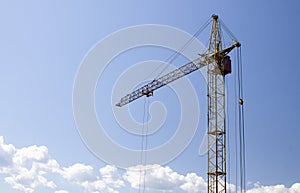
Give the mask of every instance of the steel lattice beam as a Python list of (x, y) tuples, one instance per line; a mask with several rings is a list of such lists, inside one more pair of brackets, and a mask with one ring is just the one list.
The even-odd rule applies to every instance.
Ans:
[(207, 65), (207, 61), (203, 58), (202, 59), (198, 59), (192, 62), (190, 62), (184, 65), (179, 68), (174, 70), (167, 74), (159, 78), (152, 81), (129, 94), (121, 98), (120, 102), (115, 105), (120, 107), (125, 105), (145, 95), (147, 96), (151, 96), (153, 95), (153, 91), (178, 79), (190, 73)]

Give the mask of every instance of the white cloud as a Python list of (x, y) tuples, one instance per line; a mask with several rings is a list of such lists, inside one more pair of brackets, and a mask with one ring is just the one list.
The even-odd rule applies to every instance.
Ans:
[(84, 188), (86, 192), (95, 193), (99, 191), (104, 191), (110, 193), (119, 193), (116, 189), (125, 186), (124, 182), (120, 176), (116, 167), (114, 166), (108, 165), (104, 167), (99, 170), (100, 176), (94, 175), (93, 167), (88, 165), (80, 164), (75, 164), (71, 166), (63, 168), (58, 172), (62, 175), (62, 177), (71, 182), (73, 182), (80, 186)]
[(5, 145), (3, 136), (0, 136), (0, 168), (1, 168), (0, 171), (4, 172), (1, 169), (7, 167), (12, 165), (13, 154), (14, 156), (15, 152), (16, 151), (14, 146), (10, 144), (6, 144)]
[(125, 186), (124, 181), (122, 179), (121, 175), (120, 175), (118, 170), (115, 166), (107, 165), (99, 170), (100, 174), (101, 174), (102, 178), (105, 183), (106, 184), (110, 185), (116, 188), (119, 188)]
[(26, 167), (21, 167), (15, 168), (10, 172), (8, 177), (5, 177), (5, 182), (12, 186), (12, 188), (28, 193), (30, 193), (34, 192), (34, 189), (38, 187), (42, 187), (55, 188), (56, 186), (54, 182), (47, 179), (43, 176), (46, 173), (39, 171), (39, 169), (34, 166), (33, 165), (30, 169), (24, 168)]
[[(202, 177), (197, 176), (195, 173), (189, 173), (185, 176), (173, 171), (169, 166), (164, 167), (159, 165), (150, 165), (145, 167), (141, 166), (137, 166), (133, 167), (127, 169), (126, 174), (125, 172), (124, 177), (131, 185), (131, 187), (136, 188), (142, 187), (145, 185), (145, 188), (160, 191), (168, 191), (183, 190), (190, 193), (199, 192), (206, 192), (206, 184)], [(145, 180), (145, 184), (144, 183)]]
[(107, 165), (99, 170), (99, 172), (100, 176), (94, 174), (94, 170), (92, 166), (77, 163), (69, 167), (65, 167), (61, 169), (58, 173), (62, 175), (62, 177), (68, 181), (72, 182), (84, 188), (86, 192), (95, 193), (99, 191), (103, 192), (102, 191), (110, 193), (120, 193), (115, 189), (125, 186), (124, 182), (121, 177), (118, 170), (115, 166)]
[(206, 192), (207, 186), (207, 185), (203, 178), (199, 176), (198, 176), (194, 173), (190, 173), (185, 176), (185, 183), (179, 187), (181, 188), (181, 189), (186, 191), (190, 193), (195, 192)]
[(236, 186), (233, 184), (226, 183), (227, 191), (230, 192), (236, 192)]
[[(70, 193), (66, 190), (58, 190), (62, 188), (57, 186), (55, 181), (64, 180), (61, 184), (65, 184), (78, 186), (82, 188), (85, 193), (98, 193), (102, 192), (111, 193), (118, 193), (122, 188), (127, 189), (130, 187), (136, 189), (145, 185), (145, 189), (166, 192), (202, 193), (206, 192), (207, 183), (203, 178), (195, 173), (188, 173), (184, 175), (178, 173), (167, 166), (156, 165), (140, 166), (131, 167), (124, 171), (117, 168), (111, 165), (107, 165), (99, 169), (99, 173), (95, 172), (93, 167), (89, 165), (78, 163), (68, 167), (61, 167), (57, 161), (51, 158), (48, 152), (48, 148), (44, 146), (32, 146), (20, 148), (16, 148), (11, 144), (5, 144), (3, 137), (0, 135), (0, 174), (5, 174), (4, 181), (14, 189), (19, 190), (25, 193), (34, 193), (37, 188), (44, 188), (55, 189), (54, 193)], [(255, 183), (253, 188), (247, 190), (247, 193), (300, 193), (300, 183), (296, 183), (289, 187), (285, 187), (284, 185), (264, 186), (259, 183)], [(227, 184), (228, 189), (234, 192), (236, 188), (234, 184)]]
[(258, 182), (254, 184), (254, 188), (251, 189), (246, 192), (247, 193), (300, 193), (300, 183), (296, 183), (291, 186), (290, 188), (286, 187), (283, 185), (265, 186), (263, 186)]
[(51, 159), (48, 154), (48, 149), (44, 146), (39, 147), (35, 146), (26, 147), (19, 149), (10, 144), (5, 144), (2, 135), (0, 138), (0, 173), (8, 175), (3, 180), (10, 185), (14, 189), (22, 191), (26, 193), (32, 193), (37, 187), (56, 188), (56, 185), (53, 181), (49, 180), (45, 177), (48, 171), (53, 171), (58, 170), (59, 166), (55, 160)]
[(81, 184), (81, 186), (83, 186), (87, 192), (94, 193), (96, 193), (100, 191), (101, 192), (114, 193), (118, 193), (120, 192), (116, 190), (112, 187), (107, 184), (102, 180), (98, 180), (90, 182), (86, 181)]
[(26, 163), (26, 161), (32, 162), (33, 161), (40, 162), (44, 162), (48, 160), (49, 158), (48, 151), (47, 147), (43, 146), (39, 146), (33, 145), (35, 146), (24, 147), (26, 148), (17, 149), (16, 153), (14, 155), (13, 159), (14, 163), (21, 165), (27, 164)]
[(53, 192), (55, 193), (70, 193), (68, 191), (64, 190), (59, 190), (57, 191)]
[(86, 181), (92, 181), (96, 179), (94, 175), (93, 174), (93, 167), (91, 166), (77, 163), (69, 167), (65, 167), (60, 170), (59, 173), (66, 179), (70, 181), (76, 182), (76, 183), (80, 184)]
[(115, 166), (107, 165), (106, 166), (100, 169), (99, 170), (100, 176), (101, 177), (97, 176), (97, 180), (91, 181), (86, 181), (81, 183), (80, 185), (85, 188), (86, 191), (93, 193), (97, 193), (98, 191), (112, 193), (119, 193), (116, 189), (126, 186), (118, 170)]

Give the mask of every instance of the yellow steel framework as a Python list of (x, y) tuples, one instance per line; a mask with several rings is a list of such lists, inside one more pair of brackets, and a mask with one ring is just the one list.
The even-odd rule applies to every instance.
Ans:
[(210, 34), (210, 42), (207, 51), (198, 58), (161, 77), (152, 81), (121, 98), (121, 99), (116, 105), (120, 107), (129, 103), (145, 95), (148, 97), (153, 95), (153, 91), (205, 66), (207, 66), (208, 88), (208, 163), (208, 193), (222, 193), (226, 192), (226, 140), (225, 107), (225, 89), (224, 85), (226, 72), (223, 61), (227, 56), (228, 53), (236, 47), (240, 47), (240, 43), (234, 39), (233, 43), (229, 47), (223, 48), (221, 34), (221, 27), (217, 15), (212, 15), (212, 28)]
[(213, 62), (209, 63), (207, 68), (208, 88), (208, 155), (208, 193), (221, 193), (226, 192), (226, 138), (225, 131), (226, 133), (225, 114), (225, 89), (224, 85), (225, 79), (225, 74), (222, 72), (221, 63), (224, 56), (220, 57), (217, 53), (222, 49), (222, 43), (221, 38), (220, 27), (217, 15), (213, 15), (212, 18), (213, 19), (212, 28), (210, 36), (210, 43), (208, 49), (208, 53), (213, 53), (214, 58)]

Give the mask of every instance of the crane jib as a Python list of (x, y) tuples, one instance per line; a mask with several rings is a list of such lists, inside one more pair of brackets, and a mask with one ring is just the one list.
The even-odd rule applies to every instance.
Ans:
[(125, 105), (145, 95), (147, 96), (151, 96), (153, 95), (153, 91), (178, 79), (206, 65), (207, 65), (205, 61), (200, 61), (196, 63), (192, 62), (186, 64), (186, 65), (179, 67), (181, 68), (176, 69), (165, 75), (159, 78), (154, 80), (147, 84), (121, 98), (120, 102), (115, 105), (120, 107)]
[(121, 98), (120, 102), (115, 105), (121, 107), (145, 95), (146, 96), (148, 97), (153, 95), (153, 91), (176, 80), (209, 64), (213, 62), (218, 58), (223, 58), (235, 47), (239, 47), (241, 43), (237, 42), (234, 42), (234, 44), (222, 50), (215, 54), (211, 54), (203, 55), (202, 57), (195, 60), (184, 65), (157, 79), (155, 79), (149, 83), (132, 92)]

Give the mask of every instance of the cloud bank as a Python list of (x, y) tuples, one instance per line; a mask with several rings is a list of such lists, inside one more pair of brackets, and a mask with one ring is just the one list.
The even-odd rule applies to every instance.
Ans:
[(82, 187), (87, 192), (95, 193), (99, 192), (118, 193), (115, 189), (119, 188), (124, 186), (124, 182), (119, 175), (116, 167), (108, 165), (102, 168), (95, 174), (93, 166), (77, 163), (68, 167), (61, 167), (57, 161), (48, 155), (48, 148), (44, 146), (31, 146), (18, 149), (11, 144), (6, 144), (3, 137), (0, 135), (0, 173), (5, 175), (4, 181), (11, 186), (12, 189), (15, 189), (25, 193), (34, 193), (39, 188), (46, 188), (53, 189), (55, 193), (68, 193), (73, 191), (62, 190), (57, 184), (62, 178), (64, 182), (69, 184)]
[[(70, 190), (66, 190), (59, 184), (67, 184), (75, 189), (82, 188), (82, 192), (93, 193), (98, 193), (102, 192), (111, 193), (119, 193), (126, 192), (125, 188), (134, 189), (144, 188), (150, 192), (174, 192), (197, 193), (205, 193), (207, 189), (207, 184), (204, 178), (194, 173), (180, 174), (173, 170), (168, 166), (155, 165), (139, 166), (130, 167), (125, 170), (119, 169), (112, 165), (107, 165), (101, 168), (96, 172), (92, 165), (87, 165), (83, 163), (79, 163), (66, 167), (60, 166), (58, 162), (49, 155), (47, 146), (33, 146), (18, 148), (11, 144), (6, 144), (3, 137), (0, 135), (0, 173), (5, 176), (3, 181), (9, 185), (13, 189), (26, 193), (36, 193), (38, 188), (44, 188), (52, 190), (55, 193), (69, 193), (74, 191)], [(289, 187), (285, 187), (284, 185), (264, 186), (256, 182), (253, 188), (247, 190), (247, 193), (300, 193), (300, 183), (296, 183)], [(237, 188), (232, 184), (227, 185), (233, 192)]]

